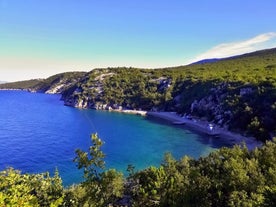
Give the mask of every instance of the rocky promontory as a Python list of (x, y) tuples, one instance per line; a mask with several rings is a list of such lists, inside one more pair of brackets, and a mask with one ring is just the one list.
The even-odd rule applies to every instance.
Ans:
[(65, 73), (60, 73), (45, 79), (34, 79), (30, 80), (7, 83), (0, 84), (0, 89), (10, 89), (23, 90), (27, 90), (31, 92), (36, 92), (54, 94), (60, 94), (64, 92), (68, 88), (75, 84), (81, 80), (85, 74), (85, 72), (67, 72)]

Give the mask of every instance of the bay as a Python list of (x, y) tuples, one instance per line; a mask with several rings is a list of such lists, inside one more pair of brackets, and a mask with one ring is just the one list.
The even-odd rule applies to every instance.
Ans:
[(65, 186), (80, 182), (82, 178), (82, 171), (78, 170), (73, 160), (75, 156), (75, 151), (78, 147), (83, 150), (87, 150), (91, 143), (90, 138), (91, 133), (97, 133), (104, 142), (103, 150), (106, 155), (106, 168), (114, 168), (125, 173), (128, 164), (134, 165), (136, 170), (142, 169), (152, 165), (159, 166), (162, 161), (165, 152), (171, 152), (175, 158), (180, 158), (185, 155), (196, 158), (207, 155), (212, 151), (223, 146), (231, 146), (221, 139), (214, 138), (198, 134), (181, 127), (174, 126), (163, 121), (157, 119), (135, 115), (124, 114), (104, 111), (86, 110), (78, 109), (64, 106), (62, 101), (60, 101), (60, 95), (53, 95), (37, 93), (31, 93), (24, 91), (0, 91), (0, 170), (10, 167), (21, 170), (24, 173), (38, 173), (47, 171), (53, 174), (56, 168), (58, 169)]

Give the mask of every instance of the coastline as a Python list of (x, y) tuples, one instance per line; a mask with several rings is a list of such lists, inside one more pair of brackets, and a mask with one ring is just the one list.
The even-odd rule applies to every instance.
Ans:
[[(234, 144), (241, 145), (245, 142), (245, 144), (249, 150), (251, 150), (262, 145), (263, 143), (257, 140), (253, 137), (247, 137), (243, 136), (240, 134), (232, 132), (215, 125), (209, 123), (209, 122), (196, 119), (192, 119), (187, 117), (182, 117), (175, 113), (177, 112), (156, 112), (139, 110), (121, 109), (110, 109), (106, 111), (121, 113), (137, 115), (153, 117), (159, 118), (167, 121), (171, 123), (171, 124), (180, 125), (184, 125), (183, 127), (192, 129), (197, 132), (200, 132), (209, 136), (216, 136), (222, 139), (224, 139), (228, 141), (231, 145), (236, 145)], [(30, 91), (26, 89), (0, 89), (0, 91)], [(211, 126), (212, 128), (209, 127)]]
[(217, 136), (222, 139), (226, 139), (230, 144), (235, 145), (235, 144), (240, 145), (245, 144), (249, 150), (251, 150), (262, 145), (262, 142), (261, 142), (257, 140), (253, 137), (246, 137), (236, 133), (230, 131), (209, 123), (210, 122), (194, 119), (190, 119), (186, 117), (181, 117), (174, 112), (147, 112), (146, 116), (159, 118), (170, 122), (173, 124), (182, 125), (186, 128), (190, 128), (196, 131), (212, 136)]
[(0, 91), (28, 91), (28, 89), (14, 89), (4, 88), (0, 88)]
[(176, 112), (156, 112), (139, 110), (119, 109), (111, 109), (110, 112), (114, 112), (130, 114), (137, 115), (152, 117), (159, 118), (167, 121), (175, 125), (183, 125), (184, 128), (188, 128), (194, 130), (195, 132), (199, 132), (207, 135), (208, 136), (215, 136), (221, 139), (224, 139), (232, 145), (240, 145), (245, 144), (249, 150), (252, 150), (256, 148), (256, 147), (260, 147), (263, 143), (257, 140), (253, 137), (247, 137), (243, 136), (240, 134), (232, 132), (226, 129), (224, 129), (216, 125), (210, 123), (206, 121), (184, 117), (179, 116)]
[[(131, 114), (135, 115), (146, 116), (148, 112), (147, 111), (139, 110), (122, 109), (121, 109), (111, 109), (107, 110), (102, 110), (104, 111), (115, 112), (120, 113)], [(95, 109), (98, 110), (100, 109)]]

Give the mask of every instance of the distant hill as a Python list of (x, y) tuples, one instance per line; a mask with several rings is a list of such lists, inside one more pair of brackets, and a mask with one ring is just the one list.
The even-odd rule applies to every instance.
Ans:
[(0, 81), (0, 84), (8, 83), (6, 81)]
[(244, 54), (234, 56), (223, 58), (215, 58), (205, 59), (189, 64), (192, 65), (197, 64), (214, 63), (219, 61), (232, 60), (243, 58), (250, 57), (262, 56), (267, 55), (273, 53), (275, 53), (276, 49), (276, 48), (271, 48), (273, 49), (266, 49)]
[(46, 79), (35, 79), (23, 81), (14, 82), (8, 83), (4, 83), (0, 85), (0, 89), (11, 89), (28, 90), (33, 92), (52, 93), (60, 93), (68, 87), (77, 82), (84, 76), (85, 72), (68, 72), (64, 73), (61, 73), (50, 77)]
[(12, 82), (4, 83), (0, 85), (0, 89), (23, 89), (21, 90), (25, 89), (29, 89), (36, 85), (42, 81), (42, 78), (41, 80), (39, 79), (33, 79), (31, 80), (22, 81)]
[(217, 58), (213, 58), (211, 59), (205, 59), (195, 62), (194, 62), (189, 65), (198, 64), (213, 63), (218, 61), (222, 59)]

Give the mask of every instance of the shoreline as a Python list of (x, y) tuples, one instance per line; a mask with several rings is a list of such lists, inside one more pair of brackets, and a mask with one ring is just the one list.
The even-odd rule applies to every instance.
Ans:
[(162, 119), (169, 122), (174, 125), (183, 125), (180, 127), (191, 129), (195, 131), (195, 132), (202, 133), (208, 136), (215, 136), (219, 138), (220, 139), (224, 139), (232, 145), (242, 145), (244, 142), (245, 144), (249, 150), (252, 150), (256, 148), (256, 147), (260, 147), (263, 143), (257, 140), (253, 137), (248, 137), (242, 136), (242, 135), (222, 128), (216, 125), (210, 123), (206, 121), (184, 117), (179, 116), (176, 112), (156, 112), (139, 110), (121, 109), (111, 109), (113, 110), (108, 110), (106, 111), (121, 113), (137, 115), (152, 117)]
[(28, 89), (14, 89), (4, 88), (0, 88), (0, 91), (28, 91)]
[[(219, 138), (227, 140), (231, 145), (240, 145), (244, 142), (249, 150), (251, 150), (262, 145), (263, 143), (257, 140), (253, 137), (245, 137), (240, 134), (232, 132), (210, 123), (206, 121), (184, 117), (179, 116), (176, 112), (156, 112), (139, 110), (123, 109), (110, 109), (105, 111), (121, 113), (137, 115), (144, 116), (159, 118), (167, 121), (175, 125), (183, 125), (184, 128), (188, 128), (192, 129), (196, 132), (200, 132), (209, 136), (218, 136)], [(26, 91), (31, 92), (26, 89), (0, 89), (0, 91)]]
[(181, 125), (186, 128), (190, 128), (198, 132), (200, 132), (210, 136), (218, 136), (219, 138), (227, 140), (232, 145), (242, 145), (242, 143), (246, 143), (245, 144), (249, 150), (251, 150), (262, 145), (263, 143), (257, 140), (253, 137), (246, 137), (236, 133), (230, 131), (209, 123), (210, 122), (194, 119), (190, 119), (186, 117), (181, 117), (174, 112), (147, 112), (146, 116), (158, 118), (171, 122), (172, 124)]
[(114, 112), (129, 114), (132, 114), (137, 115), (146, 116), (148, 112), (147, 111), (139, 110), (121, 109), (123, 110), (117, 109), (110, 109), (112, 110), (107, 110), (105, 111)]

